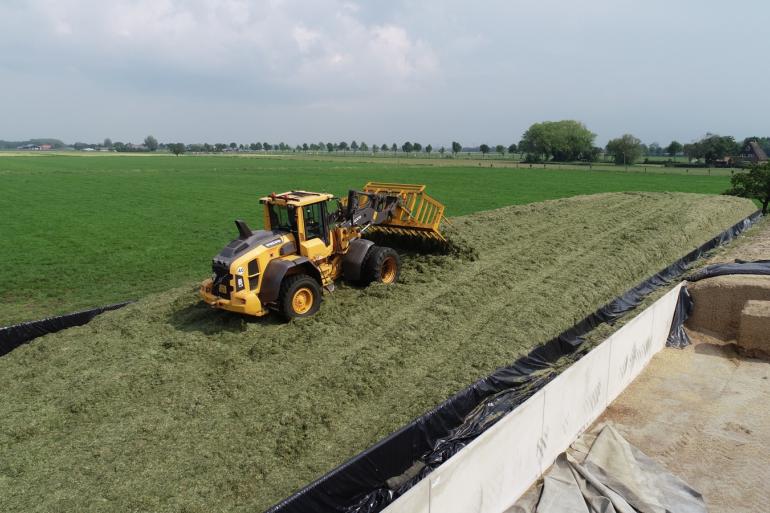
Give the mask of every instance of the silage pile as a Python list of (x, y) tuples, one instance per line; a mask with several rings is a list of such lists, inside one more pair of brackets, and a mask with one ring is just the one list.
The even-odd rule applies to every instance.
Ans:
[(100, 317), (89, 325), (45, 337), (0, 359), (0, 489), (0, 511), (51, 510), (260, 511), (331, 469), (480, 377), (509, 362), (753, 211), (752, 202), (730, 197), (677, 194), (619, 193), (580, 197), (505, 208), (452, 219), (457, 246), (474, 249), (465, 255), (427, 255), (405, 258), (401, 284), (395, 287), (375, 286), (365, 289), (342, 286), (326, 299), (317, 317), (286, 325), (272, 318), (252, 321), (199, 304), (192, 284)]

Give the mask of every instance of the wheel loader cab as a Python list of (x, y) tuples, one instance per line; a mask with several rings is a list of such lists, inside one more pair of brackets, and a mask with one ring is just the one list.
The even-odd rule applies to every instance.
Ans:
[(265, 226), (271, 230), (287, 231), (293, 234), (298, 246), (298, 254), (315, 262), (329, 257), (334, 251), (332, 231), (329, 215), (329, 203), (333, 196), (329, 194), (300, 191), (293, 191), (277, 195), (272, 195), (261, 199), (265, 209)]

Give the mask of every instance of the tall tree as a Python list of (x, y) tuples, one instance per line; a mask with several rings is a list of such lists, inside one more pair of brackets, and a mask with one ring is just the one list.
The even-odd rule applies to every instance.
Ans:
[(461, 151), (462, 151), (462, 146), (459, 142), (453, 141), (451, 145), (453, 155), (455, 155)]
[(523, 136), (518, 149), (526, 152), (528, 161), (539, 161), (552, 159), (556, 161), (570, 161), (584, 159), (591, 152), (596, 135), (589, 130), (580, 122), (573, 120), (564, 120), (560, 121), (536, 123), (530, 126)]
[(359, 147), (358, 143), (354, 140), (353, 140), (350, 145), (350, 148), (355, 152), (357, 152), (359, 148)]
[(335, 148), (333, 143), (329, 142), (330, 143), (326, 143), (326, 148), (329, 153), (333, 152)]
[(397, 153), (398, 147), (396, 143), (392, 143), (391, 148), (392, 151), (395, 155), (396, 151)]
[(414, 149), (414, 145), (410, 142), (408, 141), (403, 144), (401, 148), (404, 153), (410, 154)]
[(156, 151), (158, 148), (158, 142), (157, 140), (154, 136), (150, 135), (144, 139), (144, 146), (150, 151)]
[(748, 172), (739, 172), (734, 174), (731, 178), (731, 182), (732, 188), (725, 192), (726, 194), (755, 199), (759, 200), (762, 205), (762, 214), (767, 215), (770, 204), (770, 161), (760, 165), (753, 165)]
[(369, 150), (369, 148), (366, 142), (362, 141), (360, 144), (359, 148), (360, 150), (365, 152)]
[(171, 153), (172, 153), (177, 156), (185, 152), (186, 148), (184, 144), (182, 143), (172, 143), (167, 145), (167, 147)]
[(485, 144), (481, 144), (479, 148), (482, 154), (482, 157), (489, 153), (490, 149), (489, 145)]
[(505, 154), (505, 147), (501, 144), (497, 144), (495, 150), (496, 148), (496, 152), (502, 156)]
[(422, 150), (422, 145), (419, 143), (415, 142), (414, 144), (413, 142), (413, 150), (417, 153), (421, 152)]
[(438, 151), (439, 151), (439, 154), (443, 157), (446, 151), (446, 148), (443, 146), (441, 146)]
[(427, 153), (429, 157), (433, 150), (433, 148), (431, 144), (428, 144), (425, 148), (425, 152)]
[(103, 147), (109, 149), (113, 149), (113, 144), (110, 138), (105, 138), (103, 142)]
[(637, 138), (630, 134), (625, 134), (619, 138), (613, 139), (608, 142), (606, 148), (608, 153), (614, 156), (615, 163), (625, 165), (632, 164), (641, 157), (643, 152), (641, 141)]
[(348, 143), (344, 141), (342, 141), (337, 145), (337, 149), (342, 151), (346, 151), (348, 148)]
[(666, 152), (670, 157), (674, 157), (683, 150), (683, 145), (674, 139), (666, 148)]
[(384, 143), (380, 146), (381, 151), (385, 152), (388, 151), (388, 145)]
[(736, 155), (740, 150), (735, 140), (732, 136), (722, 136), (709, 133), (695, 144), (698, 158), (703, 157), (707, 164), (711, 164), (730, 155)]
[(517, 145), (514, 143), (513, 143), (508, 146), (507, 150), (509, 154), (513, 154), (517, 152)]

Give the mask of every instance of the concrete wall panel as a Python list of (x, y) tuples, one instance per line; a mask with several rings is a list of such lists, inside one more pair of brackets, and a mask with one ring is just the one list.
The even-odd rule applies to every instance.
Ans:
[[(539, 442), (542, 431), (543, 411), (545, 395), (540, 391), (482, 435), (428, 477), (431, 482), (430, 511), (446, 513), (494, 513), (499, 512), (521, 495), (541, 475), (543, 452)], [(463, 483), (460, 488), (456, 483)]]
[(664, 347), (679, 293), (680, 284), (563, 372), (536, 394), (505, 417), (384, 510), (388, 513), (499, 513), (510, 507), (553, 462), (557, 456), (567, 448), (641, 372), (654, 354)]
[(559, 454), (565, 451), (575, 439), (575, 434), (584, 431), (607, 407), (608, 374), (607, 370), (610, 364), (611, 345), (605, 341), (566, 370), (544, 388), (545, 402), (542, 443), (549, 449), (544, 459), (545, 466), (543, 470), (547, 469)]

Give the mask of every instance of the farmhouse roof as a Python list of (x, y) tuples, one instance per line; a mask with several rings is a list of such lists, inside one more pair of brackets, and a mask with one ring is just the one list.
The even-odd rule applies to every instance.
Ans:
[(767, 161), (768, 157), (763, 148), (759, 145), (757, 141), (749, 141), (749, 147), (751, 152), (754, 156), (756, 161)]

